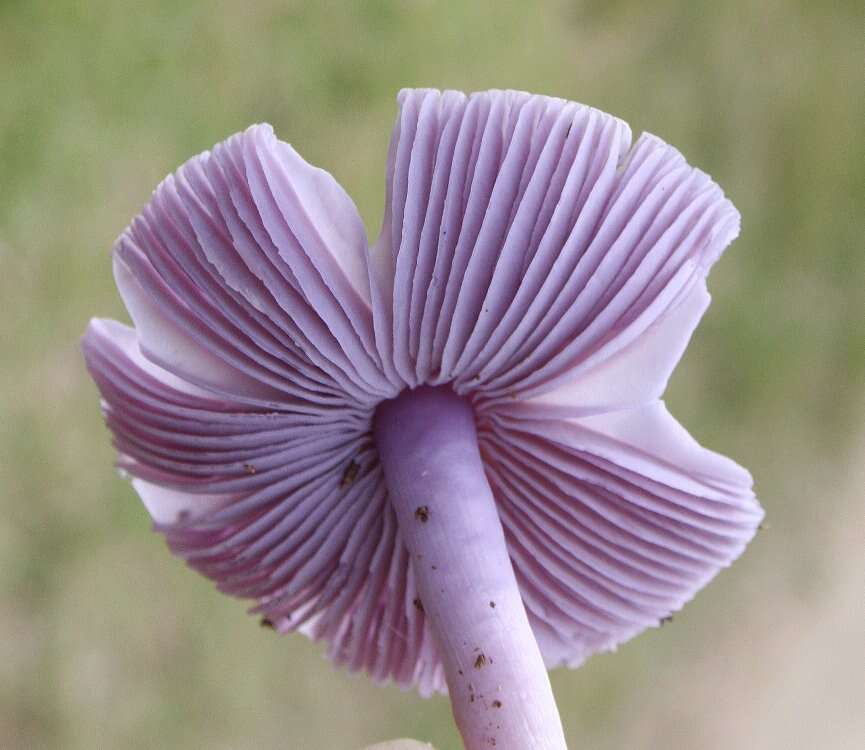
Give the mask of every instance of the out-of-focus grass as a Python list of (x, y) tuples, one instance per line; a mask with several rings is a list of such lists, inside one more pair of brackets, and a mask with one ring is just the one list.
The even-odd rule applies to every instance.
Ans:
[(723, 185), (743, 214), (743, 235), (712, 275), (713, 304), (672, 382), (667, 401), (700, 440), (751, 467), (771, 525), (739, 562), (666, 627), (553, 680), (573, 748), (854, 748), (862, 738), (861, 607), (865, 319), (863, 312), (865, 163), (861, 17), (853, 3), (741, 2), (438, 3), (433, 1), (340, 3), (8, 0), (0, 4), (0, 610), (0, 748), (285, 748), (347, 750), (390, 736), (409, 735), (431, 740), (443, 750), (457, 745), (445, 700), (426, 701), (334, 670), (301, 636), (278, 638), (167, 555), (129, 487), (111, 471), (112, 454), (76, 344), (90, 315), (125, 316), (112, 284), (108, 248), (160, 179), (187, 157), (254, 121), (268, 120), (310, 160), (333, 172), (356, 199), (372, 235), (379, 229), (385, 152), (398, 87), (521, 88), (591, 102), (669, 140)]

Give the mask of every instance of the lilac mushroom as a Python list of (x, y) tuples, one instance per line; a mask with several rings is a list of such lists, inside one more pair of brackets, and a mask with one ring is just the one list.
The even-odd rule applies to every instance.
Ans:
[(83, 338), (84, 351), (124, 468), (171, 549), (229, 594), (254, 599), (265, 624), (325, 641), (335, 663), (429, 693), (448, 691), (466, 748), (561, 749), (566, 745), (546, 669), (576, 665), (664, 620), (741, 553), (762, 519), (746, 470), (698, 445), (668, 412), (660, 396), (709, 300), (705, 280), (711, 266), (738, 233), (739, 215), (715, 183), (654, 135), (642, 135), (633, 145), (626, 123), (584, 105), (520, 92), (402, 91), (387, 166), (387, 201), (381, 237), (369, 248), (355, 205), (330, 175), (309, 165), (267, 125), (254, 126), (191, 160), (166, 179), (114, 246), (114, 275), (135, 327), (94, 319)]

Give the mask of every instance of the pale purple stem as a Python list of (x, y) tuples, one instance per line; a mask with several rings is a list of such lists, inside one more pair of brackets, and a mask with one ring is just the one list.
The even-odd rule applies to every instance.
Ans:
[(380, 405), (375, 418), (375, 437), (393, 505), (411, 562), (421, 601), (432, 628), (444, 664), (454, 716), (468, 750), (564, 750), (567, 746), (546, 670), (523, 605), (509, 556), (495, 501), (482, 466), (472, 406), (448, 388), (421, 387)]

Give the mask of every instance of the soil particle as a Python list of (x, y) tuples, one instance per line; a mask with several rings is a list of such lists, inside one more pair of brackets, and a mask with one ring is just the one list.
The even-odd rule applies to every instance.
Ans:
[(345, 488), (350, 486), (356, 478), (360, 469), (360, 465), (352, 459), (344, 471), (340, 481), (340, 487)]
[(475, 669), (482, 669), (487, 663), (487, 659), (484, 653), (480, 653), (475, 660), (474, 665)]
[(423, 505), (416, 508), (415, 513), (415, 518), (422, 523), (428, 522), (430, 515), (430, 511), (428, 505)]

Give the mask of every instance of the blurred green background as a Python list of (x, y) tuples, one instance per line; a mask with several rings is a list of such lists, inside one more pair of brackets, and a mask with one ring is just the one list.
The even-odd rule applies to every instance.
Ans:
[(346, 750), (404, 734), (432, 741), (442, 750), (458, 747), (446, 699), (428, 700), (336, 671), (303, 636), (278, 637), (169, 556), (129, 486), (117, 478), (98, 403), (76, 347), (90, 315), (126, 317), (112, 284), (110, 244), (164, 175), (185, 159), (254, 121), (268, 121), (309, 160), (331, 171), (354, 196), (373, 236), (380, 221), (386, 148), (399, 87), (519, 88), (588, 102), (662, 136), (717, 179), (743, 213), (743, 233), (709, 279), (714, 301), (667, 393), (672, 410), (702, 442), (751, 468), (769, 525), (735, 566), (723, 574), (671, 623), (553, 680), (571, 748), (782, 749), (837, 750), (865, 747), (865, 675), (863, 614), (865, 445), (865, 283), (863, 18), (857, 3), (769, 2), (367, 2), (351, 3), (4, 0), (0, 8), (0, 749), (164, 748)]

